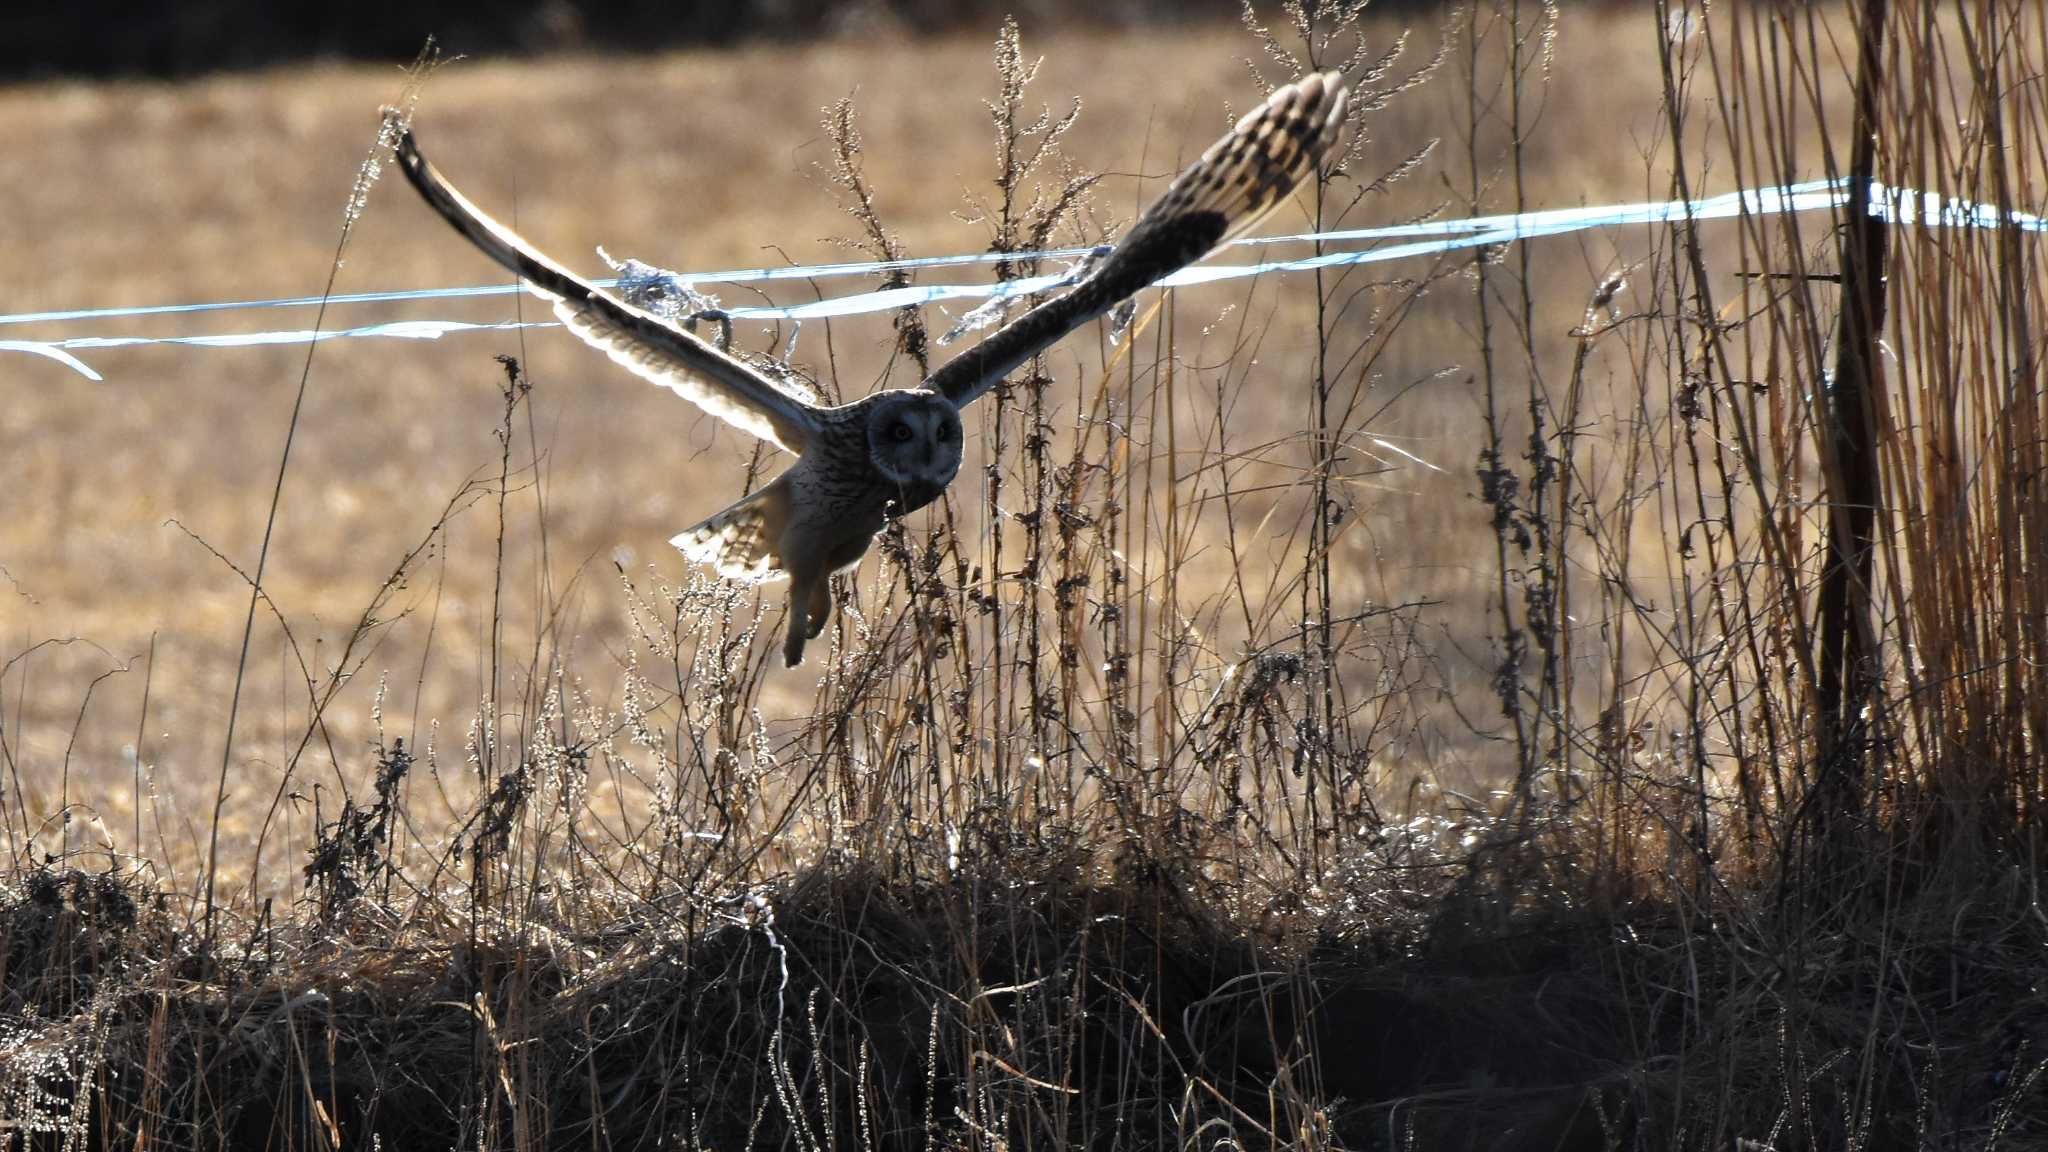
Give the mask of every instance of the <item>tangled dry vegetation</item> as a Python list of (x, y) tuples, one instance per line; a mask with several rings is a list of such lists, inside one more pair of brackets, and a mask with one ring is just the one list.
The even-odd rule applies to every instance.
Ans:
[[(179, 776), (186, 831), (145, 795), (140, 753), (132, 812), (73, 803), (70, 749), (89, 733), (90, 685), (59, 758), (21, 734), (43, 645), (26, 640), (1, 671), (10, 870), (0, 885), (0, 1121), (10, 1147), (964, 1148), (1986, 1148), (2048, 1143), (2048, 915), (2040, 904), (2048, 600), (2040, 241), (2016, 228), (1873, 228), (1827, 213), (1660, 225), (1576, 283), (1539, 242), (1145, 302), (1128, 334), (1043, 358), (983, 407), (978, 462), (920, 525), (893, 527), (848, 587), (816, 681), (769, 672), (774, 601), (662, 566), (583, 564), (559, 585), (547, 558), (562, 499), (534, 413), (554, 373), (502, 370), (490, 448), (342, 632), (295, 621), (278, 594), (252, 600), (284, 693), (247, 826), (220, 830), (251, 766), (227, 757)], [(2046, 26), (2032, 5), (1986, 2), (1585, 13), (1480, 4), (1405, 44), (1349, 7), (1283, 10), (1249, 44), (1265, 79), (1341, 64), (1364, 91), (1354, 148), (1306, 202), (1320, 228), (1539, 206), (1545, 118), (1567, 111), (1574, 20), (1642, 52), (1655, 115), (1639, 124), (1646, 179), (1659, 198), (1839, 175), (2028, 209), (2047, 204)], [(1068, 152), (1070, 127), (1011, 28), (998, 40), (990, 116), (999, 173), (974, 225), (999, 253), (1102, 235), (1113, 208)], [(856, 105), (828, 109), (823, 164), (867, 255), (906, 254)], [(1461, 455), (1395, 472), (1394, 403), (1424, 389), (1464, 390)], [(471, 669), (432, 654), (451, 553), (489, 551)], [(897, 315), (875, 371), (898, 382), (942, 355), (930, 315)], [(843, 329), (801, 336), (823, 390), (865, 364)], [(437, 724), (424, 685), (438, 674), (473, 688), (482, 706)], [(1403, 103), (1428, 100), (1445, 140), (1396, 149)], [(1373, 524), (1394, 489), (1441, 496), (1431, 512)], [(1413, 559), (1462, 547), (1457, 573)]]

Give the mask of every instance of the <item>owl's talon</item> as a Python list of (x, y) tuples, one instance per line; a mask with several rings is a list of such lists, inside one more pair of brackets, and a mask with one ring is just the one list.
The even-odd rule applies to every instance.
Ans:
[(821, 578), (813, 588), (808, 598), (807, 615), (809, 626), (807, 638), (814, 639), (821, 635), (830, 617), (833, 606), (833, 600), (829, 578)]
[(794, 579), (789, 593), (788, 618), (785, 642), (785, 662), (787, 667), (796, 667), (801, 663), (806, 642), (820, 635), (829, 616), (831, 605), (829, 582), (822, 575), (807, 587), (802, 579)]

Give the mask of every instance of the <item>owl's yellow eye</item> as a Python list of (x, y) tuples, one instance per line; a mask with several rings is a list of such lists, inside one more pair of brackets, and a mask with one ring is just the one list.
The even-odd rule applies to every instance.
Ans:
[(907, 423), (899, 422), (892, 425), (890, 433), (892, 438), (898, 442), (909, 442), (914, 436), (913, 431)]

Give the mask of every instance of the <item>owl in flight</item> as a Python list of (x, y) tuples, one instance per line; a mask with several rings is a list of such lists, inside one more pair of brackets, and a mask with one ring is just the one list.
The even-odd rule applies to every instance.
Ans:
[(1341, 132), (1347, 94), (1340, 75), (1314, 74), (1276, 91), (1181, 173), (1109, 252), (1067, 291), (1025, 312), (934, 372), (916, 388), (883, 390), (843, 406), (823, 407), (796, 396), (759, 371), (670, 322), (589, 285), (471, 204), (422, 156), (409, 130), (395, 148), (409, 181), (432, 207), (485, 254), (519, 276), (535, 294), (549, 300), (565, 327), (634, 374), (674, 391), (710, 413), (797, 456), (797, 462), (766, 486), (672, 539), (689, 558), (737, 580), (791, 579), (784, 658), (792, 668), (827, 622), (832, 606), (828, 576), (859, 561), (889, 515), (901, 517), (934, 501), (956, 475), (962, 459), (962, 409), (1035, 354), (1259, 221), (1314, 172)]

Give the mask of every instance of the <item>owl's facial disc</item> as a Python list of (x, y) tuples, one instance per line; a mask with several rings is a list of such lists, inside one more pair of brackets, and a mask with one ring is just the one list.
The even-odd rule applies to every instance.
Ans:
[(962, 429), (956, 409), (942, 397), (927, 393), (912, 393), (876, 406), (869, 425), (869, 445), (872, 462), (884, 478), (897, 485), (931, 492), (920, 503), (933, 497), (952, 480), (961, 463)]

